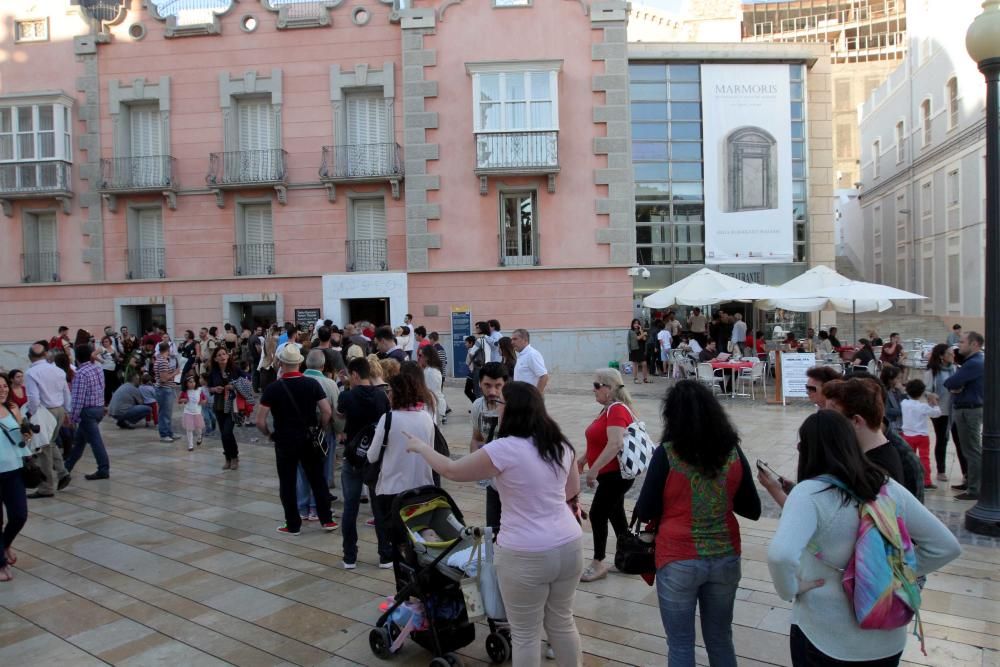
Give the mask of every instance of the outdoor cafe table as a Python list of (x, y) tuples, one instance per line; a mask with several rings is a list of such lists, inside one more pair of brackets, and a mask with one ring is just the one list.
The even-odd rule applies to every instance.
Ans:
[(732, 371), (731, 394), (732, 399), (736, 397), (736, 384), (735, 380), (739, 370), (745, 368), (753, 368), (753, 361), (711, 361), (711, 367), (715, 370), (723, 369)]

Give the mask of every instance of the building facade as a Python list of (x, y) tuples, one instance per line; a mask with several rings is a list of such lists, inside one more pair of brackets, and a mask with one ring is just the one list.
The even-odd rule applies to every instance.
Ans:
[(748, 3), (742, 6), (742, 41), (749, 42), (825, 43), (829, 46), (832, 75), (835, 188), (852, 189), (859, 180), (860, 163), (857, 108), (869, 95), (901, 62), (907, 51), (907, 0), (783, 0), (779, 1)]
[(984, 306), (985, 184), (985, 83), (965, 50), (964, 34), (980, 8), (974, 3), (910, 2), (909, 8), (910, 41), (908, 58), (863, 105), (860, 122), (861, 178), (861, 221), (844, 232), (854, 254), (863, 259), (865, 274), (874, 280), (928, 296), (923, 302), (898, 302), (897, 312), (938, 318), (947, 326), (959, 320), (968, 328), (981, 327)]
[[(635, 258), (625, 2), (499, 0), (367, 1), (348, 6), (340, 0), (58, 1), (43, 3), (15, 0), (0, 8), (0, 39), (10, 56), (0, 63), (0, 199), (8, 232), (0, 268), (0, 344), (22, 356), (25, 342), (49, 336), (62, 324), (98, 332), (107, 324), (139, 329), (157, 321), (175, 336), (199, 326), (293, 320), (297, 309), (317, 309), (338, 323), (362, 319), (399, 325), (405, 312), (449, 342), (452, 309), (469, 308), (473, 319), (499, 318), (505, 329), (527, 327), (556, 369), (591, 368), (621, 356), (633, 287), (626, 270)], [(488, 33), (518, 35), (518, 40), (481, 40)]]
[[(635, 185), (636, 263), (649, 269), (649, 276), (633, 278), (636, 313), (641, 310), (641, 298), (706, 266), (747, 281), (775, 285), (787, 281), (815, 264), (834, 264), (833, 190), (834, 180), (830, 59), (826, 45), (804, 44), (642, 43), (629, 44), (632, 149)], [(777, 72), (771, 98), (785, 100), (764, 111), (785, 119), (769, 132), (744, 127), (720, 128), (716, 99), (703, 100), (705, 93), (719, 92), (705, 78), (721, 68), (731, 82), (753, 84), (763, 71)], [(726, 260), (712, 253), (713, 235), (734, 235), (752, 233), (744, 238), (748, 252), (740, 256), (740, 243)], [(753, 248), (752, 231), (764, 224), (786, 241), (782, 248)], [(761, 209), (758, 217), (722, 230), (725, 218), (735, 210)], [(783, 150), (788, 150), (787, 168), (769, 172), (765, 165), (780, 161)], [(749, 96), (745, 103), (756, 108), (773, 102)], [(719, 99), (733, 98), (729, 87)], [(744, 159), (735, 159), (739, 150), (745, 152)], [(779, 207), (772, 199), (788, 202)], [(772, 250), (781, 257), (767, 257)]]

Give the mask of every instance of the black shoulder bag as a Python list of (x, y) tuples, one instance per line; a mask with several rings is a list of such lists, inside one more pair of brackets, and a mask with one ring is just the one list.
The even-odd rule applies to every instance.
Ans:
[[(21, 470), (21, 478), (26, 488), (35, 488), (48, 478), (37, 463), (37, 457), (34, 455), (23, 458), (23, 464)], [(7, 428), (0, 425), (0, 431), (1, 429), (12, 447), (24, 449), (27, 445), (23, 441), (19, 444), (14, 441)]]
[(369, 486), (375, 486), (380, 475), (385, 454), (388, 442), (388, 437), (391, 426), (392, 414), (391, 410), (385, 414), (384, 431), (381, 450), (377, 461), (367, 463), (364, 469), (363, 478), (364, 483)]
[[(329, 450), (324, 427), (320, 424), (317, 417), (317, 423), (307, 428), (307, 432), (306, 441), (318, 450), (324, 457), (327, 456)], [(285, 380), (279, 380), (278, 382), (282, 387), (288, 397), (293, 409), (301, 422), (305, 424), (305, 420), (297, 405), (293, 396), (289, 390)]]
[(615, 566), (618, 570), (626, 574), (644, 575), (656, 573), (655, 558), (655, 532), (642, 530), (639, 524), (638, 518), (634, 513), (627, 533), (616, 538)]

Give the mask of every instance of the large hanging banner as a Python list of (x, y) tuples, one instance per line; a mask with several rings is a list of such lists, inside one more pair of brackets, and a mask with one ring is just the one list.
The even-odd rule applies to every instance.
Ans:
[(705, 234), (706, 264), (788, 262), (793, 260), (793, 237), (790, 78), (788, 65), (714, 64), (701, 66), (704, 157)]

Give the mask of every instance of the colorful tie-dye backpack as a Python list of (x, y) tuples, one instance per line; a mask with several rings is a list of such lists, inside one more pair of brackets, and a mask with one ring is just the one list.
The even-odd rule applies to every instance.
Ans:
[[(914, 633), (919, 639), (925, 655), (923, 631), (919, 616), (921, 593), (917, 583), (915, 551), (907, 529), (894, 501), (888, 493), (888, 485), (883, 485), (875, 501), (862, 502), (839, 480), (830, 476), (818, 478), (846, 492), (857, 500), (860, 519), (853, 555), (843, 571), (842, 584), (854, 610), (860, 628), (885, 630), (906, 626), (912, 619), (916, 619)], [(822, 561), (822, 555), (814, 544), (810, 544), (810, 551)]]

